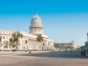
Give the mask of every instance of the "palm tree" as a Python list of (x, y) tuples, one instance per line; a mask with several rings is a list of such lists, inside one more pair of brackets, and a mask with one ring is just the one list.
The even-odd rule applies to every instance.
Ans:
[(11, 44), (10, 44), (12, 47), (13, 41), (16, 47), (17, 50), (17, 40), (18, 42), (17, 33), (15, 31), (12, 35), (12, 38), (10, 40)]
[(1, 44), (2, 37), (0, 35), (0, 42)]
[(17, 35), (15, 31), (13, 34), (12, 32), (12, 37), (15, 38), (16, 38), (16, 34)]
[(39, 34), (36, 39), (41, 45), (42, 40), (43, 42), (43, 36), (42, 38), (41, 34)]
[[(2, 47), (1, 43), (2, 39), (2, 36), (0, 36), (0, 44)], [(0, 46), (0, 48), (1, 48), (1, 47)]]
[(11, 49), (16, 46), (15, 43), (14, 39), (12, 38), (9, 39)]
[(17, 32), (17, 37), (19, 38), (23, 38), (23, 34), (22, 34), (19, 32)]
[(20, 42), (19, 44), (21, 38), (23, 38), (23, 34), (22, 34), (19, 32), (17, 32), (17, 39), (16, 37), (17, 41), (17, 44), (18, 42), (17, 47), (20, 46)]
[(2, 36), (0, 36), (0, 45), (2, 47), (0, 47), (2, 51), (3, 49), (2, 50), (3, 46), (1, 42), (2, 40)]
[(12, 35), (12, 36), (14, 39), (14, 41), (16, 45), (16, 49), (18, 49), (19, 42), (19, 38), (22, 38), (24, 36), (19, 32), (14, 32)]

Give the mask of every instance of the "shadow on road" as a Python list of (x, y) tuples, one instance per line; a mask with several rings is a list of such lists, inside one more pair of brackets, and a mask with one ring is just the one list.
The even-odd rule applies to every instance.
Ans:
[(57, 52), (49, 52), (37, 53), (33, 53), (29, 54), (31, 53), (25, 54), (20, 54), (16, 56), (29, 56), (42, 57), (46, 57), (59, 58), (88, 58), (88, 57), (82, 56), (80, 55), (80, 51), (59, 51)]

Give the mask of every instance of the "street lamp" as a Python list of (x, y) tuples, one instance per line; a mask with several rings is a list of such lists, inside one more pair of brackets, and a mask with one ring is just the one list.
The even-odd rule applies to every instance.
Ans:
[(87, 42), (88, 40), (88, 32), (87, 34)]

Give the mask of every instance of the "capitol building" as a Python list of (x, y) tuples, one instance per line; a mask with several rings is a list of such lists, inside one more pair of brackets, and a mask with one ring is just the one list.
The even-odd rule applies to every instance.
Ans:
[[(9, 39), (11, 38), (13, 33), (16, 32), (18, 32), (22, 34), (23, 36), (24, 37), (19, 39), (19, 44), (18, 49), (21, 50), (42, 50), (42, 48), (45, 50), (50, 49), (54, 49), (54, 40), (48, 38), (48, 36), (44, 34), (44, 27), (43, 27), (41, 18), (38, 16), (38, 13), (35, 13), (35, 14), (31, 20), (30, 23), (31, 21), (31, 25), (29, 27), (29, 31), (30, 29), (29, 33), (23, 31), (19, 31), (5, 30), (0, 30), (0, 35), (2, 38), (1, 39), (0, 46), (0, 50), (11, 50), (11, 48), (10, 47), (6, 48), (3, 46), (7, 45), (11, 44), (10, 43)], [(41, 34), (43, 38), (43, 40), (40, 44), (36, 39), (38, 34)]]

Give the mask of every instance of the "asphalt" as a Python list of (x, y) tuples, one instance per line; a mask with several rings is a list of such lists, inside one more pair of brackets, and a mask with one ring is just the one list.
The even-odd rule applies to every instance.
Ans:
[(13, 52), (7, 53), (9, 52), (5, 53), (7, 52), (1, 52), (0, 55), (0, 66), (88, 66), (88, 57), (84, 56), (82, 56), (80, 55), (80, 51), (78, 50), (74, 51), (59, 51), (55, 52), (57, 51), (51, 52), (40, 52), (42, 53), (38, 52), (34, 52), (30, 53), (26, 52), (21, 52), (23, 53), (19, 52), (17, 53), (15, 52), (11, 53)]

